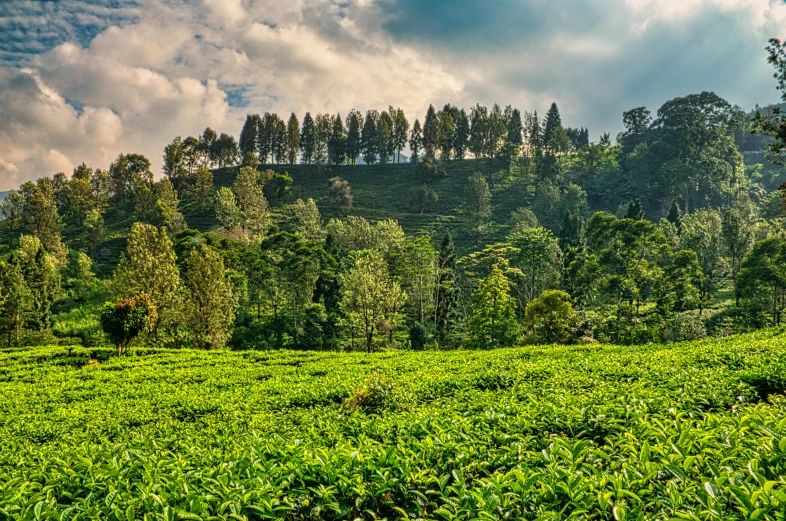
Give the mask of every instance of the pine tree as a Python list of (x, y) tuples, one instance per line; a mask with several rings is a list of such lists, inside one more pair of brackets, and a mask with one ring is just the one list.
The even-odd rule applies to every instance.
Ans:
[(420, 158), (419, 153), (422, 147), (422, 135), (421, 126), (418, 120), (415, 120), (412, 130), (409, 142), (410, 151), (411, 153), (410, 162), (415, 163), (419, 162)]
[(456, 123), (456, 134), (454, 142), (454, 151), (456, 159), (464, 159), (468, 149), (471, 131), (469, 118), (464, 109), (460, 110)]
[(30, 327), (38, 331), (49, 330), (52, 326), (52, 305), (61, 292), (60, 279), (60, 269), (64, 264), (54, 256), (47, 252), (39, 239), (33, 236), (21, 235), (19, 247), (14, 254), (13, 262), (18, 264), (31, 297), (31, 307), (27, 322)]
[(297, 117), (294, 112), (292, 112), (287, 124), (286, 150), (287, 160), (288, 164), (296, 164), (300, 148), (300, 125)]
[(425, 160), (432, 161), (436, 159), (436, 151), (439, 147), (440, 143), (439, 129), (440, 123), (433, 105), (429, 105), (423, 127), (423, 138), (422, 140)]
[(363, 155), (364, 162), (367, 164), (373, 164), (377, 161), (378, 147), (377, 121), (379, 117), (376, 111), (367, 111), (362, 130), (361, 139), (361, 148)]
[(470, 118), (470, 130), (469, 149), (476, 158), (484, 157), (488, 148), (487, 144), (489, 137), (489, 118), (487, 108), (478, 104), (471, 109)]
[(456, 283), (456, 254), (452, 237), (449, 232), (443, 240), (438, 257), (436, 271), (435, 295), (434, 299), (435, 305), (435, 329), (439, 342), (444, 343), (453, 329), (456, 318), (456, 310), (458, 302), (458, 289)]
[(507, 132), (507, 141), (515, 146), (520, 147), (523, 145), (523, 124), (520, 111), (517, 109), (513, 109), (509, 118), (506, 122)]
[(556, 103), (552, 103), (551, 107), (547, 113), (546, 118), (545, 127), (543, 133), (543, 144), (548, 147), (552, 136), (555, 130), (562, 127), (561, 117)]
[(379, 154), (379, 160), (381, 164), (386, 164), (394, 154), (395, 150), (395, 145), (393, 131), (393, 121), (391, 117), (387, 112), (383, 111), (380, 115), (377, 126), (377, 150)]
[(409, 123), (402, 109), (394, 109), (390, 106), (390, 113), (393, 117), (394, 126), (393, 137), (394, 145), (397, 157), (397, 162), (400, 163), (402, 149), (406, 146), (409, 132)]
[(439, 126), (438, 134), (439, 140), (440, 157), (444, 160), (450, 159), (454, 147), (454, 143), (457, 132), (456, 125), (452, 113), (452, 109), (450, 105), (446, 105), (443, 110), (437, 114), (437, 118)]
[(225, 267), (221, 255), (204, 244), (200, 244), (197, 248), (192, 249), (185, 261), (184, 286), (188, 295), (186, 303), (188, 324), (199, 347), (209, 349), (223, 347), (231, 336), (237, 302), (233, 294), (231, 285), (227, 278)]
[(310, 112), (307, 112), (303, 120), (302, 129), (300, 136), (300, 141), (301, 157), (304, 164), (310, 164), (314, 156), (316, 144), (316, 133), (315, 124)]
[(272, 155), (274, 135), (276, 131), (276, 123), (279, 118), (276, 114), (268, 113), (266, 112), (261, 119), (257, 136), (257, 146), (259, 153), (259, 159), (261, 164), (267, 164)]
[(354, 109), (348, 114), (346, 124), (347, 128), (346, 151), (347, 156), (351, 164), (355, 165), (358, 157), (359, 157), (362, 149), (361, 132), (362, 120), (362, 116), (360, 112)]
[(276, 116), (271, 146), (271, 150), (275, 162), (279, 164), (286, 161), (287, 157), (287, 127), (285, 122)]
[(510, 293), (510, 283), (498, 265), (494, 264), (490, 275), (482, 281), (479, 287), (473, 295), (473, 307), (469, 325), (471, 343), (476, 347), (483, 348), (489, 348), (511, 346), (516, 340), (519, 328), (516, 318), (515, 301)]
[(337, 114), (335, 118), (333, 118), (333, 126), (329, 146), (329, 162), (336, 165), (344, 164), (346, 158), (347, 139), (343, 122), (340, 114)]
[(255, 114), (248, 114), (240, 134), (239, 141), (239, 149), (242, 156), (249, 153), (256, 154), (259, 135), (259, 115)]

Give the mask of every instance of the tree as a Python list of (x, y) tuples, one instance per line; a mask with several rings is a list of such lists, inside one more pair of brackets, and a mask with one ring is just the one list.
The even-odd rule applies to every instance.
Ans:
[(636, 220), (640, 220), (644, 219), (644, 212), (642, 208), (641, 198), (636, 198), (629, 203), (626, 213), (625, 218), (630, 219)]
[(300, 137), (300, 143), (301, 157), (304, 164), (310, 164), (313, 160), (316, 148), (316, 133), (315, 124), (310, 112), (307, 112), (303, 121)]
[[(260, 183), (260, 176), (258, 171), (247, 167), (242, 167), (232, 189), (236, 198), (237, 213), (235, 213), (238, 219), (237, 226), (239, 226), (242, 234), (247, 240), (255, 240), (261, 238), (265, 233), (269, 225), (268, 204), (263, 192), (263, 188)], [(230, 199), (225, 192), (222, 197), (228, 204), (229, 211), (227, 215), (232, 215)]]
[(405, 238), (397, 242), (388, 255), (393, 266), (393, 272), (401, 281), (403, 287), (410, 299), (410, 305), (415, 311), (420, 323), (425, 323), (426, 317), (430, 316), (431, 308), (433, 304), (435, 278), (434, 274), (437, 258), (429, 237), (419, 237), (415, 239)]
[(215, 159), (215, 160), (220, 168), (237, 164), (239, 152), (237, 143), (234, 137), (223, 132), (213, 144), (211, 148), (211, 154)]
[(625, 157), (629, 154), (640, 144), (646, 141), (652, 123), (651, 112), (644, 107), (640, 107), (623, 112), (623, 126), (626, 129), (617, 136), (617, 142), (621, 145), (622, 153)]
[(440, 150), (440, 158), (443, 160), (449, 160), (454, 147), (454, 143), (457, 132), (456, 125), (452, 115), (452, 108), (449, 104), (444, 109), (437, 114), (438, 129), (437, 133), (438, 137), (438, 146)]
[(740, 271), (743, 260), (750, 249), (754, 241), (753, 228), (750, 217), (739, 207), (734, 207), (723, 211), (721, 225), (721, 236), (724, 250), (724, 254), (728, 263), (731, 278), (735, 286), (735, 295), (739, 304), (738, 275)]
[(786, 240), (780, 237), (774, 237), (756, 243), (742, 262), (737, 282), (736, 289), (739, 297), (745, 300), (750, 312), (758, 309), (768, 309), (772, 326), (780, 325), (783, 309), (786, 304)]
[(329, 147), (333, 126), (333, 118), (328, 114), (318, 114), (315, 119), (315, 133), (316, 137), (315, 141), (314, 160), (316, 164), (323, 164), (329, 162)]
[(700, 291), (699, 308), (701, 314), (705, 305), (710, 303), (715, 293), (719, 290), (728, 269), (724, 255), (724, 250), (722, 226), (722, 218), (719, 212), (711, 209), (697, 211), (684, 217), (680, 217), (681, 241), (683, 248), (693, 250), (697, 256), (698, 264), (701, 269), (701, 280), (698, 286)]
[(437, 194), (433, 189), (426, 185), (423, 185), (419, 187), (411, 189), (412, 197), (412, 209), (419, 212), (422, 215), (426, 211), (432, 209), (439, 199)]
[(379, 152), (379, 146), (377, 127), (377, 121), (379, 117), (376, 111), (367, 111), (364, 122), (361, 135), (361, 150), (363, 154), (363, 159), (366, 164), (374, 164), (377, 160), (377, 155)]
[(38, 237), (22, 235), (19, 241), (19, 246), (12, 257), (11, 262), (17, 263), (24, 279), (25, 285), (29, 291), (31, 305), (26, 323), (30, 327), (38, 331), (49, 330), (52, 326), (52, 305), (61, 293), (60, 272), (64, 261), (47, 252)]
[(147, 295), (141, 294), (106, 306), (101, 313), (100, 321), (103, 330), (107, 335), (112, 343), (116, 345), (118, 356), (126, 352), (136, 338), (144, 331), (150, 331), (154, 329), (158, 319), (155, 305)]
[(82, 224), (83, 227), (86, 232), (86, 240), (87, 246), (91, 254), (95, 255), (101, 242), (104, 240), (105, 234), (105, 229), (103, 215), (98, 209), (92, 209), (87, 214)]
[(203, 165), (207, 165), (214, 164), (217, 160), (213, 154), (215, 141), (218, 139), (218, 134), (208, 126), (199, 137), (199, 152), (202, 158)]
[(475, 230), (479, 230), (484, 221), (491, 216), (491, 193), (485, 178), (481, 173), (475, 173), (469, 179), (465, 190), (468, 213), (472, 219)]
[(231, 285), (227, 278), (224, 264), (221, 255), (204, 244), (201, 244), (190, 252), (185, 262), (184, 285), (187, 291), (187, 315), (190, 328), (194, 334), (197, 345), (201, 348), (211, 349), (223, 347), (231, 335), (237, 304)]
[(377, 150), (379, 154), (379, 159), (381, 164), (385, 164), (395, 155), (395, 145), (393, 131), (393, 121), (391, 117), (387, 112), (383, 111), (380, 115), (377, 125)]
[(8, 247), (13, 247), (17, 239), (23, 228), (24, 222), (25, 196), (18, 191), (12, 191), (6, 195), (4, 200), (0, 202), (0, 214), (4, 218), (0, 223), (4, 232), (3, 235), (6, 238)]
[(447, 340), (456, 321), (456, 310), (458, 303), (458, 287), (456, 281), (456, 254), (452, 237), (449, 232), (444, 238), (439, 252), (435, 269), (434, 326), (438, 340), (443, 343)]
[(25, 224), (24, 228), (33, 235), (39, 238), (46, 249), (52, 253), (63, 249), (60, 235), (63, 228), (62, 220), (58, 212), (52, 180), (48, 178), (39, 178), (35, 184), (30, 184), (24, 197), (25, 204), (22, 214), (22, 219)]
[(413, 126), (409, 143), (411, 153), (410, 162), (417, 163), (420, 159), (419, 153), (422, 147), (422, 135), (420, 123), (417, 119)]
[(240, 134), (238, 146), (241, 156), (248, 154), (257, 154), (257, 144), (259, 139), (260, 129), (262, 122), (260, 116), (257, 114), (248, 114)]
[(682, 233), (682, 224), (683, 218), (682, 213), (676, 201), (674, 201), (671, 206), (671, 207), (667, 216), (667, 220), (673, 225), (677, 231), (678, 235)]
[(572, 328), (576, 325), (577, 318), (570, 301), (570, 295), (563, 291), (557, 290), (548, 290), (527, 305), (526, 310), (525, 324), (532, 332), (535, 338), (541, 343), (564, 343), (569, 340)]
[(176, 183), (183, 179), (187, 175), (186, 164), (186, 148), (180, 136), (177, 136), (172, 142), (165, 147), (163, 158), (163, 173), (169, 180)]
[(507, 138), (507, 142), (520, 149), (523, 144), (523, 124), (521, 114), (518, 109), (513, 109), (510, 113), (510, 117), (506, 118)]
[(329, 180), (329, 193), (332, 204), (340, 208), (351, 208), (353, 199), (349, 182), (340, 177), (334, 177)]
[(508, 237), (507, 243), (515, 249), (510, 259), (512, 267), (521, 271), (520, 281), (516, 285), (520, 296), (519, 303), (522, 310), (526, 304), (533, 301), (541, 292), (550, 287), (555, 287), (559, 280), (559, 269), (561, 254), (558, 241), (550, 231), (542, 227), (536, 227), (523, 230)]
[(328, 143), (329, 153), (329, 162), (336, 165), (343, 164), (346, 159), (347, 138), (345, 134), (344, 124), (339, 113), (333, 120), (332, 131), (329, 144)]
[(407, 138), (409, 134), (409, 123), (402, 109), (398, 108), (394, 109), (390, 106), (389, 111), (392, 117), (394, 125), (393, 130), (393, 142), (397, 157), (397, 163), (400, 163), (401, 157), (401, 152), (407, 144)]
[(214, 192), (213, 174), (208, 168), (203, 165), (197, 171), (194, 178), (193, 186), (191, 189), (191, 195), (196, 203), (197, 208), (201, 210), (205, 210), (210, 207), (213, 200)]
[(11, 262), (0, 261), (0, 330), (7, 335), (7, 344), (10, 348), (13, 338), (14, 343), (19, 344), (21, 333), (24, 326), (33, 310), (33, 297), (27, 284), (18, 261), (13, 258)]
[(164, 179), (156, 184), (156, 191), (157, 199), (156, 204), (158, 213), (157, 224), (160, 226), (165, 226), (171, 233), (175, 234), (183, 230), (187, 227), (185, 219), (182, 213), (178, 210), (179, 202), (177, 193), (172, 184), (168, 179)]
[(489, 117), (487, 108), (478, 104), (472, 108), (470, 114), (470, 135), (468, 147), (470, 151), (476, 158), (485, 157), (488, 149), (489, 133)]
[(454, 148), (454, 155), (456, 159), (464, 159), (468, 149), (471, 133), (470, 122), (469, 118), (464, 109), (460, 109), (454, 117), (456, 128), (456, 133), (453, 146)]
[(286, 150), (287, 162), (290, 164), (296, 164), (300, 148), (300, 124), (297, 117), (293, 111), (287, 123), (286, 134)]
[(473, 305), (469, 323), (470, 341), (473, 346), (483, 348), (491, 348), (509, 346), (513, 345), (517, 337), (519, 329), (515, 311), (515, 302), (510, 293), (510, 284), (499, 265), (495, 264), (487, 278), (482, 281), (472, 298)]
[(354, 109), (350, 111), (347, 117), (346, 124), (347, 128), (346, 147), (346, 153), (349, 160), (352, 165), (355, 165), (357, 159), (360, 155), (362, 148), (361, 132), (362, 120), (362, 116), (360, 112)]
[(305, 203), (302, 199), (298, 199), (295, 205), (294, 211), (299, 223), (298, 233), (304, 240), (309, 241), (322, 242), (324, 235), (324, 231), (322, 227), (321, 219), (319, 211), (315, 202), (311, 197)]
[(428, 333), (424, 325), (419, 322), (414, 322), (410, 328), (409, 331), (410, 348), (414, 351), (418, 351), (423, 350), (428, 340)]
[(543, 134), (543, 143), (548, 147), (553, 134), (557, 129), (561, 129), (562, 127), (561, 117), (556, 103), (552, 103), (552, 104), (546, 115), (546, 119)]
[(433, 105), (429, 105), (426, 116), (424, 121), (422, 142), (424, 153), (424, 159), (432, 161), (436, 159), (436, 151), (439, 147), (440, 143), (440, 125), (438, 117)]
[(372, 250), (362, 250), (355, 257), (351, 269), (340, 277), (342, 292), (342, 306), (352, 327), (357, 327), (363, 332), (367, 352), (371, 352), (374, 342), (374, 336), (380, 328), (393, 330), (398, 322), (397, 311), (406, 299), (406, 295), (397, 282), (391, 278), (386, 264), (381, 254)]
[(127, 246), (114, 273), (110, 286), (111, 291), (115, 298), (127, 299), (141, 295), (148, 295), (160, 318), (154, 331), (160, 330), (157, 326), (176, 327), (181, 313), (182, 291), (182, 284), (176, 262), (176, 257), (168, 231), (164, 228), (158, 228), (148, 224), (134, 223), (129, 234)]

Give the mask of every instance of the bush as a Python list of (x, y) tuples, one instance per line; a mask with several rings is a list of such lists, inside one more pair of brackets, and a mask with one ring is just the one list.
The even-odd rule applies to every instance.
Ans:
[(688, 311), (676, 315), (668, 320), (664, 325), (662, 334), (664, 342), (676, 342), (697, 340), (708, 337), (705, 325), (697, 311)]
[(378, 368), (368, 377), (362, 386), (351, 396), (345, 400), (345, 405), (351, 408), (359, 408), (375, 412), (384, 410), (397, 409), (401, 404), (401, 400), (392, 381), (385, 376)]
[(528, 304), (526, 308), (525, 323), (536, 341), (542, 343), (564, 343), (568, 342), (577, 323), (578, 319), (570, 302), (570, 295), (563, 291), (557, 290), (548, 290)]
[(415, 322), (410, 328), (409, 333), (410, 346), (412, 350), (423, 350), (428, 341), (428, 335), (425, 326), (419, 322)]
[(108, 304), (102, 312), (101, 317), (101, 327), (117, 348), (117, 354), (119, 355), (126, 351), (139, 334), (154, 327), (158, 319), (156, 308), (150, 299), (148, 295), (143, 294), (119, 302), (115, 304)]

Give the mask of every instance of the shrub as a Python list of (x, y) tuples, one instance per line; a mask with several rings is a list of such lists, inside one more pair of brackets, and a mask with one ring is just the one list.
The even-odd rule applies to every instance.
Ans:
[(115, 304), (108, 304), (101, 313), (101, 327), (117, 348), (117, 354), (119, 355), (126, 351), (139, 334), (154, 327), (158, 319), (156, 308), (147, 294), (143, 294), (119, 302)]
[(424, 325), (419, 322), (415, 322), (410, 328), (409, 332), (409, 336), (410, 344), (412, 350), (423, 350), (428, 341), (428, 336), (427, 331)]

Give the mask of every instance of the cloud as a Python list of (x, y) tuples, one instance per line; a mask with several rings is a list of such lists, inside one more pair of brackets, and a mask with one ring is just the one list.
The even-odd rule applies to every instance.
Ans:
[(120, 0), (40, 2), (25, 0), (0, 3), (0, 119), (0, 190), (16, 187), (22, 181), (71, 169), (82, 161), (104, 169), (120, 151), (147, 154), (158, 172), (164, 145), (177, 135), (196, 135), (206, 126), (237, 135), (247, 112), (314, 113), (401, 106), (411, 119), (421, 118), (429, 103), (469, 106), (497, 102), (542, 112), (556, 100), (567, 124), (589, 126), (593, 135), (619, 130), (622, 111), (645, 104), (654, 110), (671, 97), (709, 89), (746, 107), (776, 99), (772, 74), (763, 52), (767, 39), (786, 30), (786, 4), (773, 0), (514, 0), (497, 1), (340, 0)]

